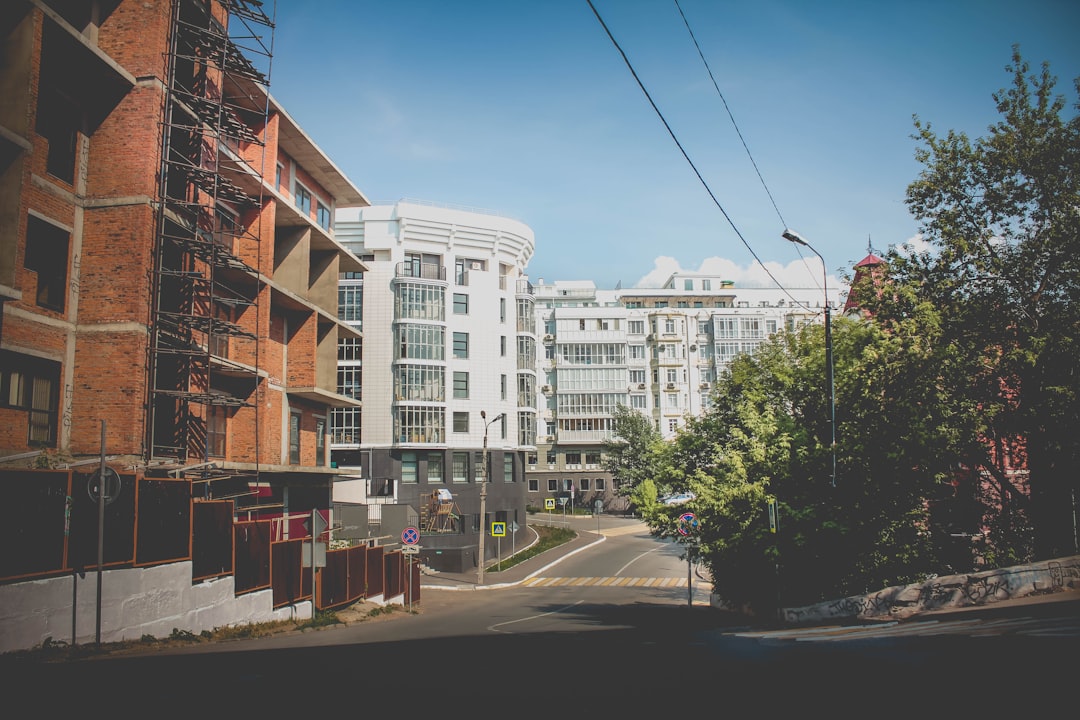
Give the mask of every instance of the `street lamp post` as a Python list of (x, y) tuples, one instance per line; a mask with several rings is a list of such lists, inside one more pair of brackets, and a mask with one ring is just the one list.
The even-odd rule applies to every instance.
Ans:
[(781, 236), (790, 242), (806, 247), (821, 259), (823, 270), (823, 289), (825, 297), (824, 314), (826, 361), (827, 382), (830, 411), (831, 451), (831, 486), (836, 487), (836, 425), (833, 352), (831, 328), (831, 311), (827, 288), (827, 274), (823, 257), (801, 235), (790, 229), (785, 229)]
[[(488, 430), (491, 424), (503, 418), (506, 413), (501, 413), (485, 423), (483, 439), (483, 453), (484, 475), (480, 490), (480, 530), (478, 544), (478, 556), (477, 585), (483, 585), (484, 570), (486, 523), (486, 505), (487, 485), (490, 481), (490, 469), (488, 459)], [(486, 411), (481, 410), (480, 415), (482, 420), (486, 420)]]

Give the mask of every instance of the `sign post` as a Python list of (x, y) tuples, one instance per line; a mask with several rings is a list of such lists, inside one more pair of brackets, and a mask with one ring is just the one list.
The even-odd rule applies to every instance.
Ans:
[(403, 544), (402, 553), (408, 556), (408, 608), (411, 613), (412, 609), (412, 594), (413, 588), (412, 575), (412, 571), (414, 563), (414, 557), (418, 552), (420, 548), (418, 544), (420, 537), (419, 529), (413, 526), (408, 526), (402, 531), (401, 538)]
[[(679, 516), (678, 532), (685, 537), (689, 537), (693, 531), (697, 529), (698, 522), (693, 512), (685, 512)], [(694, 547), (694, 540), (692, 539), (686, 545), (688, 592), (688, 606), (692, 606), (693, 591), (692, 584), (692, 559)]]
[(504, 521), (495, 521), (491, 523), (491, 535), (497, 538), (497, 555), (498, 565), (501, 570), (501, 538), (506, 535), (507, 523)]

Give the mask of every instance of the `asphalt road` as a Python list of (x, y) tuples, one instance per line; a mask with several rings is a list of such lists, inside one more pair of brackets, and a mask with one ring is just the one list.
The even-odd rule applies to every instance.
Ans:
[(1073, 691), (1080, 654), (1076, 604), (994, 618), (947, 619), (947, 633), (941, 620), (895, 626), (770, 630), (752, 628), (701, 603), (688, 603), (687, 568), (676, 546), (635, 532), (612, 533), (604, 541), (512, 586), (493, 590), (424, 589), (418, 613), (396, 613), (386, 620), (257, 639), (62, 663), (10, 662), (0, 665), (0, 680), (8, 709), (25, 708), (54, 717), (69, 714), (232, 716), (238, 713), (274, 716), (377, 713), (394, 717), (440, 716), (499, 717), (646, 717), (654, 714), (728, 717), (733, 713), (775, 718), (779, 713), (828, 713), (828, 717), (987, 715), (991, 717), (1050, 714)]

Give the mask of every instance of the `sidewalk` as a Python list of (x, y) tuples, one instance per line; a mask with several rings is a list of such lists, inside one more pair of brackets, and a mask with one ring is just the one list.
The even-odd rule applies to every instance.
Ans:
[[(555, 514), (551, 522), (544, 516), (529, 518), (525, 547), (518, 548), (518, 554), (535, 544), (536, 537), (531, 525), (548, 525), (568, 526), (578, 534), (570, 541), (526, 560), (500, 572), (485, 571), (482, 585), (477, 585), (477, 573), (475, 569), (464, 573), (454, 573), (424, 569), (421, 579), (421, 589), (460, 590), (484, 590), (511, 587), (544, 573), (565, 559), (605, 541), (608, 536), (630, 532), (648, 533), (648, 527), (637, 517), (601, 515), (599, 519), (599, 530), (596, 516), (570, 516), (564, 523), (561, 515)], [(712, 588), (711, 582), (696, 575), (693, 580), (695, 599), (694, 604), (709, 604)], [(491, 561), (489, 567), (497, 563)]]
[[(598, 535), (596, 518), (590, 516), (568, 517), (566, 523), (578, 534), (573, 540), (551, 549), (500, 572), (485, 571), (483, 585), (478, 585), (476, 569), (461, 574), (424, 569), (420, 589), (461, 590), (484, 590), (512, 587), (545, 572), (563, 560), (606, 540), (606, 535), (639, 530), (647, 533), (647, 528), (639, 519), (610, 516), (601, 516), (602, 523)], [(932, 617), (943, 620), (951, 616), (975, 614), (1014, 614), (1022, 608), (1033, 608), (1041, 605), (1052, 606), (1063, 602), (1075, 604), (1080, 613), (1080, 587), (1070, 585), (1057, 592), (1038, 593), (978, 606), (942, 608), (914, 613), (905, 619)], [(527, 539), (519, 554), (535, 543), (536, 537), (531, 524), (547, 524), (546, 518), (531, 518), (527, 524)], [(711, 582), (696, 577), (693, 583), (708, 595), (711, 594)], [(561, 518), (556, 514), (553, 524), (560, 524)]]
[[(478, 575), (476, 568), (469, 572), (456, 573), (424, 569), (421, 579), (421, 589), (484, 590), (516, 585), (546, 570), (564, 559), (606, 539), (601, 528), (601, 534), (596, 534), (595, 521), (589, 517), (568, 519), (569, 525), (578, 535), (570, 541), (499, 572), (485, 571), (483, 585), (477, 585)], [(517, 550), (519, 554), (536, 543), (537, 537), (531, 526), (534, 522), (527, 522), (526, 541), (523, 547)], [(594, 522), (592, 531), (585, 530), (584, 526)], [(536, 519), (535, 524), (547, 524), (543, 520)], [(489, 566), (497, 563), (490, 562)]]

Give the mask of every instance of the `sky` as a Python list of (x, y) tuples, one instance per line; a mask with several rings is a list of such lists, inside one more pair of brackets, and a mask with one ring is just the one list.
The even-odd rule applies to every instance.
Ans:
[[(591, 280), (600, 288), (658, 287), (675, 271), (710, 273), (749, 286), (820, 287), (824, 264), (830, 289), (845, 285), (853, 265), (869, 253), (920, 241), (917, 223), (905, 206), (906, 187), (918, 177), (914, 115), (943, 135), (953, 129), (978, 139), (1000, 118), (992, 95), (1011, 84), (1009, 65), (1014, 44), (1035, 73), (1046, 61), (1071, 114), (1076, 112), (1073, 79), (1080, 76), (1080, 3), (1070, 0), (880, 0), (383, 0), (265, 0), (275, 19), (269, 91), (373, 204), (408, 199), (483, 209), (524, 222), (535, 232), (535, 252), (525, 271), (532, 281)], [(812, 248), (799, 247), (781, 238), (786, 227), (795, 230)]]

